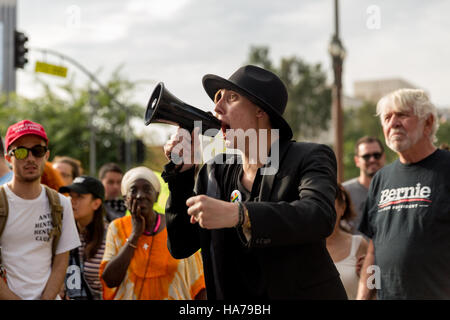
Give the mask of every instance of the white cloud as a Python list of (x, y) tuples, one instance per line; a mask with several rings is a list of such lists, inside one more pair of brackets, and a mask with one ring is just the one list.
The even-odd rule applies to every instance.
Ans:
[(169, 0), (171, 1), (163, 0), (152, 1), (144, 0), (132, 0), (127, 2), (125, 10), (132, 15), (137, 14), (144, 14), (149, 18), (164, 19), (168, 19), (173, 17), (175, 13), (181, 9), (185, 5), (190, 1), (188, 0)]

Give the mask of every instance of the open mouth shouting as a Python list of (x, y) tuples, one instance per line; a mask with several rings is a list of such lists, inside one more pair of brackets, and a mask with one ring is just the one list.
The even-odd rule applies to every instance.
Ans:
[(229, 125), (223, 121), (222, 122), (221, 129), (225, 140), (226, 138), (226, 131), (230, 129), (230, 125)]

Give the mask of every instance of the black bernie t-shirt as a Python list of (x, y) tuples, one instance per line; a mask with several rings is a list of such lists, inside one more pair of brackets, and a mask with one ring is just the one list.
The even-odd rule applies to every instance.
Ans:
[(378, 171), (371, 184), (362, 220), (359, 229), (373, 240), (375, 251), (375, 265), (379, 267), (381, 278), (381, 287), (377, 292), (379, 299), (450, 299), (450, 152), (438, 149), (432, 154), (418, 163), (410, 164), (403, 164), (398, 160)]

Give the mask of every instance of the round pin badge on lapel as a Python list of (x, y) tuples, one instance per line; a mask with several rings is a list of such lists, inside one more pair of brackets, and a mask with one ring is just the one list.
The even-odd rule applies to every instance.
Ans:
[(242, 196), (240, 191), (239, 190), (235, 190), (233, 191), (232, 192), (230, 197), (230, 201), (233, 202), (242, 201)]

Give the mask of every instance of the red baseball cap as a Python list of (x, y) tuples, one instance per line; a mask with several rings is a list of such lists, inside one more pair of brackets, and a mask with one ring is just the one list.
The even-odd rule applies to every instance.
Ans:
[(45, 131), (42, 125), (36, 123), (29, 120), (23, 120), (19, 122), (10, 126), (7, 131), (5, 139), (5, 150), (8, 150), (9, 146), (15, 141), (21, 137), (25, 135), (36, 135), (44, 139), (48, 145), (48, 139)]

